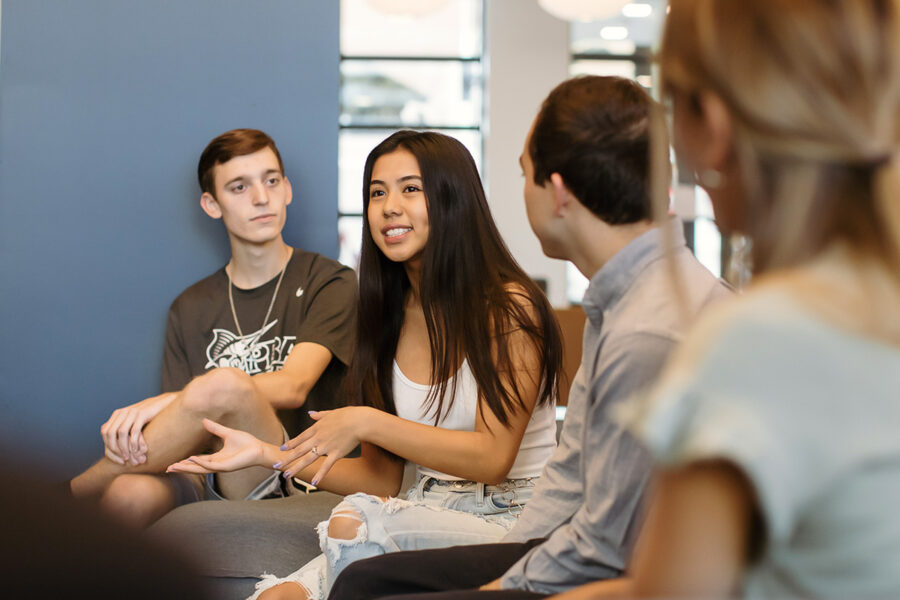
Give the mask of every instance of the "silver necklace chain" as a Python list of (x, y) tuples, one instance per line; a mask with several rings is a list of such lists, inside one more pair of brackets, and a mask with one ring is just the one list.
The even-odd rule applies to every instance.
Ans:
[[(262, 323), (261, 328), (265, 327), (267, 323), (274, 305), (282, 280), (293, 253), (293, 249), (291, 249), (291, 253), (288, 259), (285, 263), (281, 271), (272, 297), (265, 316)], [(231, 278), (226, 269), (226, 273), (229, 282), (228, 295), (231, 311), (240, 338), (244, 336), (237, 316), (233, 299), (233, 283)]]

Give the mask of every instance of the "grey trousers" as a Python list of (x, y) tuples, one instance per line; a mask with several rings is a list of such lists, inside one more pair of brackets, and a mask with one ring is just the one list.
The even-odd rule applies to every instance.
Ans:
[(332, 508), (342, 499), (338, 495), (320, 491), (286, 498), (251, 501), (203, 501), (182, 506), (169, 513), (150, 528), (147, 535), (175, 545), (190, 556), (219, 599), (245, 598), (252, 593), (258, 577), (263, 571), (284, 577), (320, 553), (318, 536), (314, 527), (321, 521), (329, 519)]

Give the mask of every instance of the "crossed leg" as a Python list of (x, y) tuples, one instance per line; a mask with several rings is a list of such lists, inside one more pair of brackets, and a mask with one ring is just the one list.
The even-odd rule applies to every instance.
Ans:
[[(73, 494), (80, 497), (96, 496), (106, 510), (121, 521), (139, 527), (147, 526), (173, 508), (176, 501), (176, 491), (168, 477), (162, 475), (168, 465), (207, 448), (217, 440), (202, 427), (202, 418), (208, 418), (230, 427), (244, 430), (267, 442), (279, 444), (283, 441), (283, 430), (273, 408), (259, 397), (251, 377), (237, 368), (217, 368), (191, 381), (168, 406), (145, 426), (143, 435), (148, 447), (145, 463), (138, 465), (120, 465), (105, 457), (70, 482)], [(259, 466), (239, 471), (217, 475), (218, 490), (225, 498), (243, 498), (272, 471)], [(200, 486), (200, 478), (195, 478), (194, 485)]]

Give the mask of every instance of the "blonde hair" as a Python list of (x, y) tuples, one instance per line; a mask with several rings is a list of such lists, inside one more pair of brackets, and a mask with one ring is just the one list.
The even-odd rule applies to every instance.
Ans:
[[(900, 94), (900, 0), (672, 0), (659, 57), (663, 92), (676, 91), (696, 100), (701, 92), (712, 92), (725, 102), (733, 121), (735, 157), (744, 189), (747, 231), (753, 239), (753, 269), (763, 272), (809, 265), (827, 256), (834, 258), (836, 247), (845, 263), (866, 265), (858, 271), (881, 279), (871, 285), (883, 295), (885, 278), (892, 281), (891, 289), (900, 290)], [(887, 316), (899, 321), (896, 305), (886, 305)]]

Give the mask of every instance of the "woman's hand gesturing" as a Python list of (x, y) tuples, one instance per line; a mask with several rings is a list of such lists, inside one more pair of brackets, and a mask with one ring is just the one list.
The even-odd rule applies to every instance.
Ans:
[(226, 427), (208, 419), (203, 419), (203, 425), (205, 429), (223, 440), (223, 447), (215, 454), (193, 456), (169, 466), (166, 472), (179, 472), (203, 474), (217, 472), (230, 472), (253, 466), (262, 466), (273, 469), (272, 463), (281, 452), (274, 446), (263, 442), (251, 434), (238, 430)]
[(317, 422), (299, 435), (282, 446), (284, 459), (274, 467), (283, 470), (286, 477), (291, 477), (320, 458), (324, 459), (310, 483), (317, 485), (336, 462), (352, 451), (362, 440), (363, 427), (372, 416), (373, 408), (354, 406), (325, 411), (309, 411), (309, 415)]

